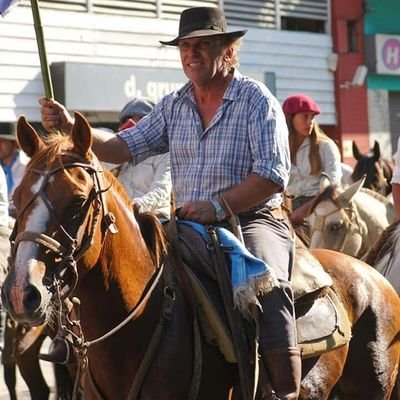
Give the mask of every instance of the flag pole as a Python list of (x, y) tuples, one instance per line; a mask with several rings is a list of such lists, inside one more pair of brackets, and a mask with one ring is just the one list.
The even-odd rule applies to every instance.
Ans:
[(44, 38), (43, 31), (39, 9), (38, 0), (31, 0), (31, 5), (33, 17), (39, 56), (40, 60), (42, 75), (43, 82), (45, 93), (46, 99), (54, 98), (54, 96), (51, 78), (49, 66), (47, 61), (47, 57)]

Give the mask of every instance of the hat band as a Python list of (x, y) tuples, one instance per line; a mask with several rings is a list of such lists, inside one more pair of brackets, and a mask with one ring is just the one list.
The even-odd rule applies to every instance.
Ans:
[(203, 25), (196, 27), (191, 26), (190, 29), (185, 32), (182, 32), (178, 35), (181, 37), (188, 35), (193, 32), (195, 31), (202, 30), (209, 30), (221, 32), (225, 32), (225, 31), (224, 27), (217, 25), (211, 24), (209, 25)]

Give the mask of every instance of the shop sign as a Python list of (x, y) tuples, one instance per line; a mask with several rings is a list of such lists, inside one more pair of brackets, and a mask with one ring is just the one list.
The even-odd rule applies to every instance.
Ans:
[(379, 34), (375, 36), (376, 56), (376, 72), (382, 74), (387, 74), (400, 75), (400, 36), (392, 35), (383, 35)]

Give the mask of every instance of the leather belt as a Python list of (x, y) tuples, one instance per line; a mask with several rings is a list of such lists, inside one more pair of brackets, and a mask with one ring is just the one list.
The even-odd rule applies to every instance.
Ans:
[(284, 212), (281, 206), (278, 207), (273, 209), (270, 209), (270, 211), (272, 215), (275, 219), (284, 219), (285, 215), (284, 216)]

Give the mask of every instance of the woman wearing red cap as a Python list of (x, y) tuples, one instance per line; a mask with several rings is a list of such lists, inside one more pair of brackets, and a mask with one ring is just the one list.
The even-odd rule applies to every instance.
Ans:
[(340, 152), (335, 142), (323, 133), (319, 127), (315, 118), (321, 111), (313, 99), (303, 94), (295, 94), (287, 98), (283, 104), (283, 110), (285, 114), (289, 131), (289, 140), (291, 159), (292, 164), (289, 183), (286, 192), (292, 199), (292, 221), (296, 224), (303, 223), (312, 199), (320, 192), (320, 188), (327, 182), (340, 185), (342, 176)]

